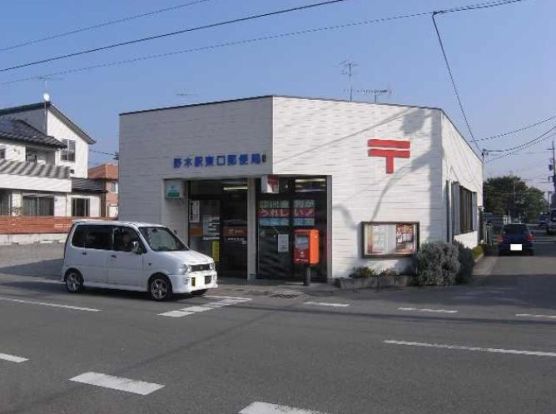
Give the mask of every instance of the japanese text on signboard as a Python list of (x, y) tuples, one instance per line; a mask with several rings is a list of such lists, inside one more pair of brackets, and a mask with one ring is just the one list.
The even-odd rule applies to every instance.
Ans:
[(185, 157), (178, 157), (173, 159), (173, 169), (188, 168), (197, 168), (233, 166), (259, 165), (266, 163), (266, 154), (262, 153), (241, 153), (239, 154), (197, 155), (192, 155)]

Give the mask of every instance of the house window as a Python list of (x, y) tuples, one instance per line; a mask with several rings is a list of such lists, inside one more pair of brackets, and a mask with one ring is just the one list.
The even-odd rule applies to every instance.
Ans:
[(72, 216), (77, 217), (89, 217), (90, 209), (90, 200), (87, 198), (73, 198), (72, 201)]
[(5, 159), (6, 157), (6, 149), (4, 148), (0, 148), (0, 159)]
[(23, 196), (23, 215), (28, 216), (54, 216), (54, 197), (50, 196), (42, 196), (30, 195), (28, 196)]
[(61, 154), (61, 159), (62, 161), (66, 161), (75, 162), (75, 155), (76, 145), (75, 141), (67, 139), (62, 140), (66, 146), (66, 148), (62, 149)]
[(463, 187), (460, 187), (460, 233), (466, 233), (474, 231), (474, 221), (475, 221), (473, 217), (475, 209), (474, 206), (474, 200), (475, 198), (472, 192)]
[(118, 182), (116, 181), (111, 181), (109, 182), (108, 183), (108, 191), (114, 193), (118, 193)]

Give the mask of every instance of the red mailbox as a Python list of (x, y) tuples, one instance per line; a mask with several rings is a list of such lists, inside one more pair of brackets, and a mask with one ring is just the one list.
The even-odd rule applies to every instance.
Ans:
[(319, 231), (315, 229), (296, 229), (294, 233), (294, 263), (296, 264), (315, 265), (319, 263)]

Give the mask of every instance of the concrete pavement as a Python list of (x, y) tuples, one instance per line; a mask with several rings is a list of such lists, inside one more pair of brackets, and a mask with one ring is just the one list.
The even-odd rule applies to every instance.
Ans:
[(473, 286), (442, 288), (347, 292), (331, 290), (297, 291), (295, 295), (256, 294), (258, 287), (247, 287), (240, 292), (235, 284), (223, 287), (203, 298), (183, 297), (174, 302), (154, 303), (139, 294), (96, 290), (70, 296), (55, 280), (60, 250), (57, 246), (0, 248), (0, 413), (240, 413), (247, 414), (298, 413), (552, 413), (556, 412), (556, 307), (556, 238), (537, 235), (537, 256), (488, 257), (481, 264), (482, 274)]

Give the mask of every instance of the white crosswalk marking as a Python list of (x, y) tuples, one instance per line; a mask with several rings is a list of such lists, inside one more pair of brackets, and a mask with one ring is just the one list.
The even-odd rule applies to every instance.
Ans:
[(164, 387), (164, 385), (140, 381), (133, 380), (126, 378), (113, 376), (94, 372), (87, 372), (70, 379), (70, 381), (106, 388), (142, 395), (147, 395)]
[(324, 413), (311, 410), (300, 409), (286, 406), (273, 404), (262, 402), (253, 402), (253, 403), (241, 410), (238, 414), (324, 414)]
[(184, 308), (176, 310), (166, 312), (158, 314), (160, 316), (178, 318), (208, 311), (215, 309), (240, 303), (246, 302), (252, 300), (249, 298), (236, 297), (220, 296), (205, 296), (206, 298), (221, 299), (219, 301), (196, 306), (191, 306)]
[(8, 354), (0, 353), (0, 360), (3, 360), (16, 363), (19, 363), (24, 362), (29, 360), (26, 358), (21, 357), (13, 355)]
[(311, 301), (303, 303), (306, 305), (324, 306), (333, 307), (348, 307), (349, 305), (350, 304), (338, 303), (318, 302), (314, 302)]

